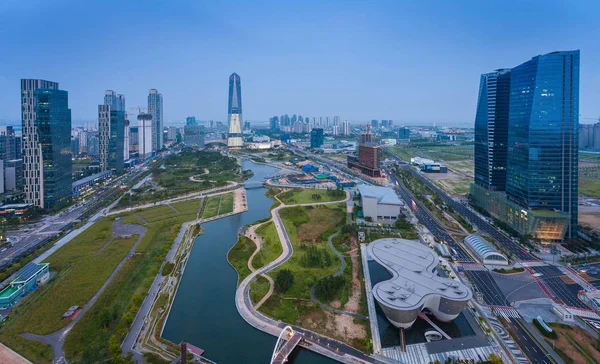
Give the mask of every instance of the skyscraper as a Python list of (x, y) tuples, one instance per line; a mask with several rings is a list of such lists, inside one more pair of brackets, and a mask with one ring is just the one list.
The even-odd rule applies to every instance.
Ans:
[(340, 117), (338, 116), (334, 116), (333, 119), (333, 126), (338, 126), (340, 122)]
[(104, 104), (98, 106), (98, 124), (99, 136), (100, 158), (100, 168), (102, 171), (107, 170), (111, 170), (116, 173), (122, 172), (124, 166), (125, 152), (125, 113), (123, 108), (125, 100), (124, 95), (118, 95), (112, 90), (105, 91)]
[[(482, 77), (477, 114), (475, 159), (476, 163), (476, 183), (471, 184), (471, 196), (474, 203), (521, 234), (530, 234), (543, 241), (557, 240), (577, 237), (578, 161), (579, 64), (580, 51), (561, 51), (538, 56), (510, 70), (510, 94), (506, 105), (504, 70), (486, 79)], [(492, 160), (491, 167), (501, 167), (503, 157), (501, 123), (507, 111), (508, 116), (505, 193), (501, 191), (502, 177), (494, 176), (494, 170), (489, 171), (481, 166)], [(494, 132), (490, 134), (492, 120), (494, 124)], [(488, 139), (483, 135), (487, 129)]]
[(342, 126), (342, 134), (345, 136), (349, 136), (350, 134), (351, 126), (350, 128), (350, 123), (348, 120), (344, 120)]
[(26, 202), (44, 208), (51, 208), (71, 196), (72, 173), (71, 162), (71, 143), (70, 139), (71, 125), (71, 111), (68, 107), (68, 91), (58, 90), (58, 83), (36, 79), (21, 79), (21, 85), (23, 152), (24, 189)]
[[(163, 100), (162, 95), (155, 89), (150, 89), (148, 97), (148, 112), (152, 117), (151, 121), (152, 137), (152, 151), (159, 151), (163, 146)], [(147, 122), (148, 120), (144, 120)]]
[(505, 191), (506, 179), (507, 147), (511, 69), (500, 69), (493, 72), (481, 75), (475, 125), (475, 162), (474, 166), (475, 182), (488, 190)]
[(138, 122), (138, 146), (139, 156), (141, 160), (143, 160), (151, 156), (155, 145), (153, 141), (153, 138), (156, 134), (153, 129), (152, 114), (141, 113), (137, 116)]
[(233, 73), (229, 78), (228, 116), (229, 130), (227, 143), (229, 149), (241, 149), (243, 145), (241, 124), (242, 126), (242, 105), (241, 82), (240, 76), (235, 73)]
[(570, 225), (567, 232), (569, 238), (577, 237), (578, 213), (578, 138), (579, 92), (579, 67), (580, 55), (579, 51), (561, 51), (538, 56), (513, 69), (511, 80), (508, 145), (507, 194), (510, 199), (529, 209), (545, 209), (561, 211), (570, 215)]
[(0, 160), (3, 160), (6, 168), (6, 162), (17, 158), (16, 149), (15, 133), (12, 126), (0, 126)]
[(324, 141), (324, 137), (323, 130), (322, 128), (315, 128), (311, 130), (311, 135), (310, 140), (311, 148), (318, 148), (322, 146)]

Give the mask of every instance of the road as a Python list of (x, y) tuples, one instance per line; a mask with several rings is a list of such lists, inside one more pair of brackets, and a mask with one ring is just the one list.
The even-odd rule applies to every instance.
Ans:
[(447, 243), (456, 252), (454, 261), (462, 263), (476, 263), (470, 256), (442, 227), (422, 203), (412, 196), (408, 190), (398, 178), (385, 167), (384, 170), (390, 180), (400, 195), (408, 205), (421, 224), (425, 226), (438, 240)]
[[(272, 218), (282, 245), (282, 252), (280, 256), (273, 261), (251, 273), (241, 282), (236, 291), (235, 301), (237, 310), (245, 321), (257, 329), (278, 337), (286, 324), (272, 319), (255, 310), (250, 298), (250, 282), (255, 279), (258, 275), (267, 273), (284, 263), (293, 255), (293, 247), (279, 214), (279, 209), (292, 206), (303, 206), (341, 203), (341, 201), (334, 202), (329, 202), (293, 205), (281, 205), (275, 208), (271, 212)], [(377, 362), (377, 360), (345, 344), (338, 341), (316, 333), (292, 325), (293, 330), (303, 334), (304, 343), (309, 344), (308, 348), (323, 355), (330, 357), (342, 362), (351, 363), (370, 363)], [(350, 197), (347, 191), (347, 197), (343, 202), (349, 201)]]
[(554, 363), (538, 345), (533, 339), (525, 330), (522, 325), (522, 319), (510, 318), (509, 322), (505, 325), (511, 333), (515, 341), (532, 363), (541, 364), (552, 364)]
[(143, 168), (138, 168), (136, 171), (113, 180), (110, 184), (104, 187), (99, 187), (96, 193), (88, 200), (67, 210), (46, 217), (32, 227), (7, 232), (7, 236), (16, 242), (12, 247), (0, 253), (0, 268), (13, 263), (22, 255), (34, 250), (38, 246), (45, 243), (62, 232), (68, 231), (73, 225), (98, 211), (103, 204), (108, 200), (112, 199), (116, 194), (120, 192), (119, 185), (130, 183), (135, 181), (148, 171)]
[(560, 277), (565, 274), (558, 268), (554, 266), (537, 266), (529, 268), (540, 274), (537, 278), (541, 281), (544, 286), (554, 295), (554, 297), (568, 306), (587, 310), (589, 309), (584, 303), (579, 300), (578, 295), (578, 291), (583, 289), (578, 283), (569, 284), (565, 283)]
[(488, 305), (493, 306), (511, 306), (498, 285), (493, 278), (493, 276), (486, 270), (465, 270), (465, 274), (469, 277), (469, 279), (483, 296)]
[(525, 251), (522, 247), (492, 225), (485, 219), (460, 202), (456, 200), (420, 173), (416, 171), (409, 165), (404, 162), (397, 156), (388, 152), (396, 162), (399, 162), (400, 167), (406, 169), (440, 196), (442, 200), (452, 207), (455, 211), (467, 219), (481, 231), (487, 233), (508, 249), (519, 259), (523, 261), (540, 261), (536, 257)]

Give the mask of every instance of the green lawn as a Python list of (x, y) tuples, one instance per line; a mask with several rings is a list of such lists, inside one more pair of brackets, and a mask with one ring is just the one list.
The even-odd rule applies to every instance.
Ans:
[(270, 287), (269, 281), (265, 278), (259, 274), (256, 279), (250, 282), (250, 294), (253, 304), (257, 303), (265, 296), (268, 291)]
[(275, 227), (273, 223), (269, 222), (261, 226), (257, 230), (257, 234), (262, 237), (264, 244), (259, 253), (254, 257), (253, 262), (253, 267), (256, 269), (260, 268), (274, 260), (281, 255), (282, 251), (281, 243)]
[(289, 191), (281, 193), (277, 196), (283, 203), (288, 204), (303, 204), (319, 202), (341, 201), (345, 199), (346, 195), (337, 191), (329, 191), (321, 189), (309, 189), (311, 188), (304, 189), (296, 188)]
[(202, 218), (207, 219), (215, 216), (229, 213), (233, 211), (233, 192), (218, 195), (207, 198)]
[(225, 214), (233, 212), (233, 193), (227, 193), (223, 195), (222, 196), (219, 212), (219, 215)]
[(235, 246), (229, 251), (227, 256), (228, 260), (238, 273), (238, 284), (251, 273), (248, 267), (248, 261), (250, 257), (254, 252), (256, 250), (256, 246), (253, 241), (245, 236), (240, 236)]
[(102, 285), (114, 270), (119, 261), (123, 259), (133, 244), (139, 237), (136, 235), (126, 239), (116, 238), (101, 251), (97, 252), (111, 237), (110, 225), (112, 220), (102, 219), (84, 234), (80, 235), (57, 251), (47, 259), (52, 271), (57, 271), (55, 277), (46, 285), (33, 294), (13, 311), (7, 325), (1, 329), (0, 339), (3, 343), (16, 350), (34, 362), (47, 362), (49, 358), (49, 347), (22, 338), (19, 334), (25, 332), (40, 334), (49, 334), (67, 325), (70, 322), (62, 320), (62, 316), (70, 306), (77, 305), (83, 307)]
[(600, 198), (600, 179), (592, 178), (583, 178), (579, 177), (579, 194), (592, 198)]
[(194, 215), (197, 214), (197, 213), (200, 208), (200, 203), (201, 199), (194, 199), (190, 200), (171, 203), (171, 207), (172, 206), (177, 209), (180, 213), (185, 214), (190, 214)]

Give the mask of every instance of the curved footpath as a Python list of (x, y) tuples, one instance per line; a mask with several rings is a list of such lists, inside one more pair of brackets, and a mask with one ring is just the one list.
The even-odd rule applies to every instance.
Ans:
[[(260, 252), (262, 245), (262, 239), (256, 232), (257, 228), (272, 221), (272, 218), (266, 221), (255, 225), (250, 226), (246, 232), (246, 236), (255, 243), (256, 249), (254, 253), (250, 257), (248, 261), (248, 267), (251, 273), (255, 271), (255, 270), (252, 264), (253, 258)], [(269, 276), (265, 274), (261, 274), (261, 276), (268, 280), (270, 285), (268, 291), (258, 303), (254, 305), (254, 309), (256, 310), (270, 297), (274, 290), (274, 283), (273, 279)]]
[[(332, 204), (346, 202), (350, 199), (350, 195), (346, 191), (346, 200), (340, 201), (306, 204), (286, 205), (281, 205), (275, 208), (271, 211), (272, 219), (278, 233), (283, 249), (281, 255), (273, 261), (251, 273), (241, 282), (236, 291), (235, 300), (237, 310), (244, 320), (257, 329), (277, 337), (287, 324), (283, 322), (275, 320), (266, 316), (254, 309), (250, 297), (250, 282), (255, 279), (258, 275), (267, 273), (284, 263), (290, 258), (293, 252), (293, 247), (279, 215), (279, 210), (283, 208), (295, 206), (308, 206)], [(294, 330), (302, 334), (304, 341), (302, 346), (323, 355), (345, 363), (374, 363), (379, 361), (341, 342), (296, 326), (292, 326)]]
[[(349, 316), (360, 319), (368, 320), (370, 317), (350, 312), (341, 310), (325, 304), (318, 301), (315, 295), (315, 290), (316, 284), (311, 287), (310, 291), (311, 301), (316, 304), (319, 304), (321, 308), (335, 313)], [(338, 271), (331, 275), (332, 277), (336, 277), (342, 274), (346, 267), (346, 262), (344, 258), (340, 252), (335, 249), (332, 242), (333, 237), (340, 233), (336, 232), (328, 237), (328, 244), (335, 254), (341, 261), (342, 265)]]

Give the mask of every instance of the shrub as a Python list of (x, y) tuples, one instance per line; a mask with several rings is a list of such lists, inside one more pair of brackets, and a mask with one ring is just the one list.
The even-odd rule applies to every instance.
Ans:
[(274, 283), (274, 287), (276, 291), (280, 293), (284, 293), (293, 285), (294, 279), (293, 273), (288, 269), (283, 269), (278, 272)]
[(346, 283), (345, 279), (341, 275), (336, 277), (327, 277), (319, 280), (315, 287), (315, 295), (321, 300), (327, 302), (332, 300), (336, 297), (340, 290), (344, 288)]
[(174, 267), (174, 263), (170, 262), (166, 262), (163, 267), (161, 272), (163, 276), (165, 276), (170, 275), (173, 271)]
[(533, 323), (540, 332), (545, 336), (552, 339), (556, 339), (559, 337), (558, 336), (555, 331), (550, 332), (546, 330), (538, 320), (534, 318), (533, 321)]

